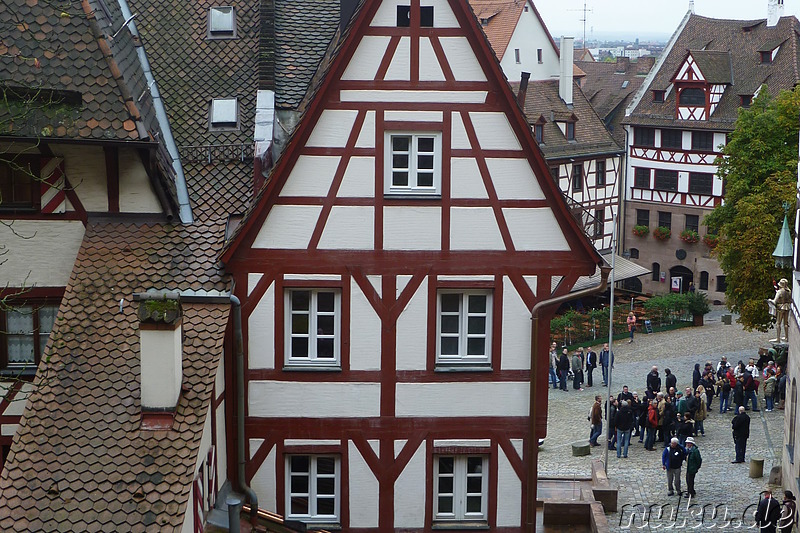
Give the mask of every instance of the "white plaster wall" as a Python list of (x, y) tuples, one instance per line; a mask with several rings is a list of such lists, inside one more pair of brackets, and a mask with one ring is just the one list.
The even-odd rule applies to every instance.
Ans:
[[(257, 494), (259, 501), (259, 507), (272, 512), (277, 512), (277, 501), (276, 486), (277, 482), (276, 465), (276, 453), (274, 445), (266, 458), (251, 480), (250, 486)], [(263, 439), (249, 439), (250, 459), (254, 456), (263, 442)]]
[(476, 159), (472, 158), (451, 158), (451, 198), (475, 198), (486, 199), (488, 196)]
[(366, 113), (364, 122), (360, 133), (356, 143), (357, 148), (375, 148), (375, 119), (376, 113), (373, 109)]
[(363, 36), (342, 77), (343, 80), (350, 80), (369, 81), (374, 80), (380, 65), (382, 59), (390, 40), (389, 36)]
[(423, 6), (434, 6), (434, 27), (439, 28), (456, 28), (460, 27), (456, 18), (447, 0), (421, 0), (420, 5)]
[(397, 370), (425, 370), (427, 366), (427, 331), (428, 279), (425, 278), (399, 317), (397, 323), (396, 364)]
[(485, 150), (521, 150), (521, 146), (518, 139), (511, 126), (505, 113), (499, 112), (470, 112), (469, 115), (474, 127), (481, 148)]
[(520, 481), (503, 450), (498, 447), (498, 477), (497, 500), (497, 527), (519, 527), (521, 523), (522, 495), (522, 486)]
[(351, 528), (377, 528), (378, 524), (379, 504), (379, 485), (377, 480), (359, 451), (353, 442), (348, 441), (349, 472), (350, 524)]
[[(453, 382), (451, 383), (398, 383), (396, 394), (396, 412), (398, 417), (467, 417), (472, 418), (486, 416), (528, 416), (528, 396), (529, 384), (524, 382), (480, 383), (482, 382), (464, 383)], [(481, 398), (481, 402), (465, 402), (464, 398)]]
[(108, 212), (108, 195), (104, 153), (101, 147), (94, 147), (90, 149), (82, 145), (56, 145), (52, 147), (54, 154), (64, 156), (64, 167), (65, 173), (85, 210), (89, 212)]
[(180, 326), (174, 330), (166, 330), (140, 329), (140, 339), (141, 401), (142, 407), (155, 408), (174, 408), (177, 404), (180, 392), (182, 380), (182, 330)]
[(384, 78), (385, 80), (404, 81), (410, 80), (410, 65), (411, 61), (410, 42), (410, 37), (401, 37), (398, 45), (389, 67)]
[(451, 121), (452, 126), (451, 137), (451, 145), (452, 149), (470, 149), (471, 145), (465, 129), (462, 117), (460, 113), (453, 113)]
[[(280, 193), (281, 197), (303, 196), (324, 197), (328, 194), (340, 161), (340, 156), (320, 156), (300, 155)], [(345, 139), (350, 134), (351, 123), (347, 130), (340, 133)]]
[(381, 362), (380, 358), (381, 348), (381, 321), (359, 287), (355, 280), (351, 280), (351, 311), (350, 334), (350, 365), (352, 370), (379, 370)]
[(373, 198), (375, 195), (375, 162), (374, 157), (354, 157), (350, 159), (337, 195), (339, 197), (352, 197)]
[(441, 207), (384, 207), (384, 248), (388, 250), (437, 250), (441, 248)]
[(408, 0), (382, 0), (378, 9), (370, 24), (372, 27), (396, 27), (396, 9), (398, 5), (409, 5)]
[(450, 240), (450, 246), (452, 250), (504, 250), (505, 248), (493, 209), (489, 207), (456, 207), (451, 209)]
[(527, 159), (490, 158), (485, 161), (493, 183), (500, 200), (540, 200), (545, 198), (539, 183)]
[(318, 247), (320, 249), (372, 250), (374, 246), (374, 208), (366, 206), (334, 206), (331, 211), (322, 233)]
[(285, 205), (274, 205), (270, 211), (260, 231), (254, 240), (253, 248), (276, 249), (307, 249), (309, 243), (321, 211), (321, 206)]
[(225, 391), (225, 387), (224, 360), (221, 360), (218, 366), (217, 372), (215, 378), (215, 393), (217, 397), (223, 392)]
[[(17, 393), (14, 400), (10, 402), (6, 408), (1, 414), (5, 416), (22, 416), (29, 395), (34, 389), (30, 383), (23, 383), (19, 392)], [(12, 380), (7, 382), (0, 382), (0, 395), (5, 395), (14, 383)]]
[(154, 191), (140, 158), (134, 150), (124, 148), (119, 151), (119, 195), (120, 211), (126, 213), (132, 212), (141, 213), (162, 213), (162, 208)]
[(193, 501), (192, 496), (190, 491), (187, 505), (185, 507), (184, 518), (184, 522), (182, 528), (182, 533), (194, 533), (194, 524), (193, 520), (194, 516), (192, 505), (193, 505)]
[(7, 437), (13, 437), (17, 430), (20, 424), (2, 424), (0, 427), (0, 435)]
[(447, 103), (485, 103), (489, 91), (471, 91), (463, 90), (459, 91), (415, 90), (348, 90), (340, 90), (340, 101), (345, 102), (376, 102), (399, 103), (430, 103), (434, 104)]
[(395, 482), (394, 501), (395, 516), (394, 517), (394, 528), (424, 528), (424, 519), (425, 513), (422, 511), (426, 508), (425, 493), (426, 479), (425, 464), (426, 445), (423, 441)]
[(370, 417), (379, 417), (380, 383), (315, 383), (263, 381), (249, 381), (249, 416), (278, 417), (311, 416), (315, 418)]
[(248, 296), (249, 296), (263, 277), (263, 273), (248, 273), (248, 285), (247, 292)]
[(428, 122), (443, 122), (443, 112), (439, 111), (434, 111), (388, 110), (384, 112), (384, 119), (387, 121), (405, 121)]
[(81, 221), (49, 221), (15, 220), (10, 227), (0, 223), (0, 242), (7, 251), (0, 262), (0, 276), (3, 286), (14, 287), (63, 287), (67, 285), (85, 230)]
[(354, 110), (330, 109), (325, 109), (321, 114), (306, 144), (309, 147), (335, 147), (342, 148), (346, 146), (346, 143), (358, 113)]
[[(212, 444), (211, 435), (212, 413), (212, 409), (207, 409), (200, 445), (198, 449), (194, 471), (194, 475), (196, 476), (203, 462), (207, 460), (208, 453)], [(203, 490), (207, 490), (205, 486)]]
[[(560, 73), (559, 58), (556, 50), (547, 35), (546, 30), (534, 12), (533, 8), (529, 6), (528, 12), (523, 12), (511, 38), (501, 63), (501, 68), (510, 82), (516, 82), (520, 80), (522, 70), (531, 73), (531, 81), (558, 78)], [(520, 48), (520, 58), (521, 62), (517, 65), (514, 50)], [(538, 62), (537, 49), (542, 49), (542, 64)]]
[(420, 81), (445, 81), (445, 77), (435, 53), (430, 40), (428, 37), (420, 37), (419, 65), (419, 77)]
[(275, 284), (271, 283), (269, 287), (253, 310), (248, 319), (248, 369), (273, 369), (275, 358), (274, 350), (275, 344), (275, 318), (274, 313), (275, 291)]
[(216, 416), (217, 430), (217, 442), (216, 444), (217, 450), (216, 454), (217, 458), (217, 488), (220, 489), (224, 484), (228, 478), (227, 467), (227, 442), (226, 435), (227, 430), (225, 416), (225, 401), (223, 400), (217, 409)]
[(508, 277), (503, 277), (503, 311), (502, 334), (502, 353), (501, 370), (530, 370), (531, 336), (531, 327), (530, 312), (525, 305), (513, 284)]
[(456, 81), (486, 81), (486, 77), (466, 37), (440, 37), (440, 41), (445, 54)]
[(519, 251), (570, 251), (569, 245), (553, 213), (550, 208), (506, 208), (502, 210), (511, 234), (515, 247)]

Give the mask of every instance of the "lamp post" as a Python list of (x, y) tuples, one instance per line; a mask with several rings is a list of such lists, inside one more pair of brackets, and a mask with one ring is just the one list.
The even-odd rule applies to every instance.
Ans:
[(614, 213), (612, 216), (612, 263), (609, 283), (610, 291), (609, 316), (609, 330), (608, 343), (609, 347), (608, 360), (608, 378), (607, 383), (608, 389), (608, 393), (605, 400), (606, 404), (606, 431), (607, 437), (604, 446), (604, 470), (607, 475), (608, 469), (608, 443), (612, 438), (611, 434), (610, 417), (609, 413), (610, 407), (610, 395), (612, 394), (613, 346), (613, 328), (614, 306), (614, 294), (615, 274), (614, 270), (616, 253), (616, 231), (617, 217)]

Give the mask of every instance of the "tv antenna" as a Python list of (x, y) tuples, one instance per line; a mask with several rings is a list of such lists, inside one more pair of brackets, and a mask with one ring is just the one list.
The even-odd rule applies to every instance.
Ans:
[(588, 13), (593, 13), (593, 9), (589, 9), (585, 0), (584, 5), (582, 9), (572, 9), (568, 11), (575, 11), (582, 12), (582, 17), (580, 20), (583, 24), (583, 49), (587, 48), (586, 39), (586, 26), (588, 18)]

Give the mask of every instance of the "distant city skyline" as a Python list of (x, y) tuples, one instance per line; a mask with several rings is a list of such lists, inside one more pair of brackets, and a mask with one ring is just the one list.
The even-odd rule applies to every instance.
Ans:
[[(643, 40), (654, 39), (666, 40), (675, 30), (689, 8), (689, 0), (671, 0), (666, 2), (649, 0), (586, 0), (587, 15), (586, 30), (586, 39), (619, 39), (632, 40), (639, 38)], [(583, 16), (584, 0), (532, 0), (554, 38), (564, 35), (583, 39)], [(767, 18), (767, 0), (695, 0), (695, 13), (707, 17), (746, 20)], [(784, 15), (800, 15), (800, 0), (785, 0)]]

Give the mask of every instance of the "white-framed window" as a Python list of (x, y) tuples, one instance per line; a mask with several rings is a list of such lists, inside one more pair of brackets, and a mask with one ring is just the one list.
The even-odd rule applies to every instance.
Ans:
[(437, 364), (489, 364), (491, 352), (491, 316), (492, 296), (490, 291), (457, 291), (445, 290), (438, 293), (438, 336)]
[(434, 455), (434, 507), (433, 514), (436, 521), (485, 521), (489, 518), (487, 512), (488, 496), (488, 455)]
[(440, 195), (442, 156), (441, 133), (437, 132), (411, 133), (403, 132), (387, 132), (385, 138), (385, 159), (386, 174), (385, 193), (391, 195)]
[(219, 129), (234, 129), (238, 128), (238, 102), (237, 98), (214, 98), (211, 103), (210, 114), (210, 129), (214, 130)]
[(336, 366), (340, 366), (341, 291), (337, 289), (307, 289), (293, 288), (287, 290), (285, 294), (286, 338), (285, 346), (287, 366)]
[(210, 8), (208, 22), (208, 37), (211, 39), (217, 39), (232, 38), (236, 37), (236, 20), (234, 7), (230, 6), (216, 6)]
[(340, 495), (341, 491), (340, 458), (336, 455), (287, 455), (286, 460), (286, 515), (288, 519), (300, 520), (305, 522), (328, 523), (338, 523), (340, 519)]
[(42, 357), (46, 357), (45, 347), (56, 320), (59, 304), (49, 302), (38, 304), (27, 303), (16, 305), (11, 301), (8, 308), (0, 311), (0, 368), (20, 368), (25, 367), (35, 369)]

